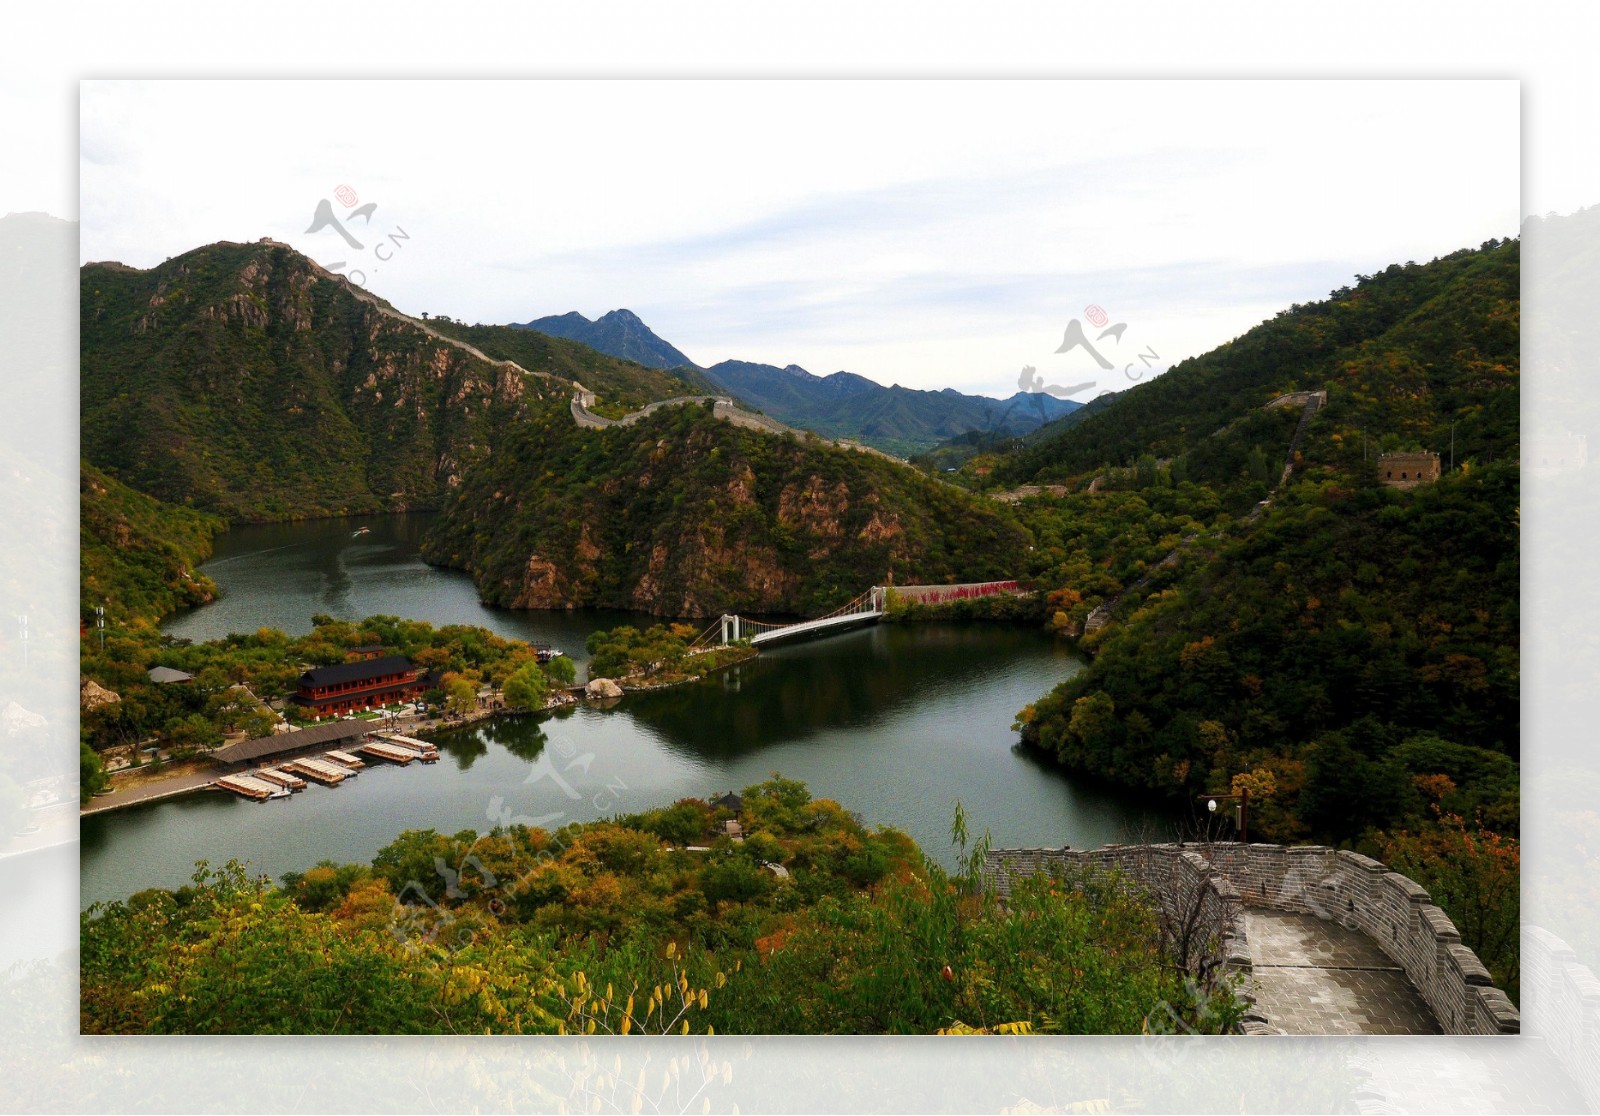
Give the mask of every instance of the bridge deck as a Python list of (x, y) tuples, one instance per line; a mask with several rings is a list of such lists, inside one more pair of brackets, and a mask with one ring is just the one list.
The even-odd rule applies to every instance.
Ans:
[(884, 614), (879, 611), (870, 611), (801, 622), (760, 633), (752, 637), (750, 641), (753, 646), (759, 646), (802, 635), (809, 633), (875, 621)]

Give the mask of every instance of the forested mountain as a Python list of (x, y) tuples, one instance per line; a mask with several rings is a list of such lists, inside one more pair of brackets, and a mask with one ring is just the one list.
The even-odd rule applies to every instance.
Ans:
[(546, 335), (576, 341), (603, 353), (633, 361), (645, 366), (665, 370), (695, 365), (686, 355), (651, 331), (639, 317), (626, 308), (611, 311), (592, 321), (577, 312), (542, 317), (526, 323), (513, 324), (513, 328), (536, 331)]
[(141, 491), (175, 503), (190, 503), (237, 520), (428, 508), (488, 449), (497, 430), (520, 415), (528, 399), (551, 390), (548, 383), (474, 356), (431, 335), (420, 325), (383, 313), (383, 305), (287, 247), (264, 243), (203, 246), (145, 272), (113, 264), (87, 264), (81, 272), (82, 452), (86, 458)]
[[(522, 608), (617, 603), (672, 614), (806, 610), (847, 599), (877, 581), (1012, 576), (1027, 539), (1010, 514), (874, 456), (733, 428), (698, 407), (672, 408), (625, 430), (582, 431), (567, 412), (574, 381), (600, 393), (597, 409), (620, 411), (710, 388), (694, 369), (666, 373), (530, 330), (410, 319), (280, 244), (209, 245), (147, 271), (100, 263), (82, 268), (85, 598), (128, 597), (126, 611), (158, 617), (208, 591), (185, 580), (213, 523), (186, 510), (200, 509), (233, 519), (270, 519), (385, 510), (447, 508), (427, 545), (431, 559), (472, 569), (488, 600)], [(119, 550), (114, 539), (160, 537), (166, 524), (173, 546)]]
[[(206, 245), (144, 272), (117, 264), (88, 264), (81, 269), (82, 441), (84, 457), (136, 488), (172, 503), (189, 503), (235, 519), (271, 519), (431, 507), (535, 400), (567, 398), (574, 379), (601, 393), (604, 407), (625, 409), (707, 387), (530, 331), (413, 320), (283, 245), (260, 243)], [(445, 338), (478, 344), (478, 354)]]
[(1113, 403), (1004, 463), (996, 477), (1010, 483), (1069, 476), (1109, 465), (1126, 465), (1147, 452), (1159, 459), (1174, 457), (1280, 394), (1327, 388), (1350, 432), (1368, 437), (1370, 449), (1414, 446), (1449, 454), (1453, 423), (1457, 460), (1513, 455), (1517, 441), (1519, 329), (1519, 244), (1492, 240), (1476, 250), (1462, 250), (1427, 264), (1395, 264), (1317, 302), (1295, 305), (1217, 349), (1178, 364), (1164, 375), (1120, 393)]
[(837, 605), (891, 576), (899, 583), (1013, 577), (1025, 556), (1028, 537), (1004, 506), (978, 499), (875, 455), (831, 448), (807, 439), (754, 432), (714, 419), (704, 405), (667, 408), (634, 425), (598, 431), (576, 429), (564, 407), (552, 406), (506, 433), (495, 454), (468, 474), (425, 543), (428, 560), (471, 570), (486, 601), (513, 607), (623, 606), (669, 615), (706, 616), (728, 611), (815, 613)]
[[(1121, 396), (1047, 441), (994, 457), (997, 480), (1061, 480), (1071, 491), (1065, 498), (1025, 501), (1020, 512), (1039, 542), (1040, 576), (1064, 586), (1059, 623), (1071, 626), (1099, 603), (1116, 601), (1108, 626), (1084, 641), (1096, 653), (1089, 668), (1022, 713), (1024, 739), (1076, 770), (1183, 800), (1252, 773), (1276, 789), (1258, 798), (1259, 833), (1276, 839), (1353, 839), (1365, 830), (1414, 823), (1434, 808), (1514, 834), (1517, 825), (1519, 524), (1517, 244), (1495, 242), (1428, 263), (1392, 267), (1318, 303), (1292, 308), (1230, 343)], [(1376, 456), (1390, 449), (1433, 449), (1443, 457), (1443, 478), (1410, 491), (1380, 482)], [(1328, 402), (1303, 424), (1299, 408), (1261, 408), (1280, 392), (1325, 388)], [(1276, 486), (1295, 429), (1302, 436), (1288, 481)]]

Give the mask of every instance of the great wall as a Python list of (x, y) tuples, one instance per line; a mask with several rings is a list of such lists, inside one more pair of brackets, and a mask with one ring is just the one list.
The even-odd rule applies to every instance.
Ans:
[[(1320, 846), (1208, 843), (1109, 845), (1097, 850), (1011, 849), (989, 851), (983, 871), (1003, 901), (1017, 879), (1036, 873), (1109, 872), (1150, 897), (1159, 913), (1163, 933), (1181, 963), (1197, 976), (1236, 975), (1248, 1007), (1242, 1027), (1246, 1034), (1415, 1033), (1498, 1035), (1521, 1033), (1521, 1015), (1426, 890), (1411, 879), (1357, 853)], [(1562, 973), (1556, 977), (1557, 993), (1578, 1034), (1600, 1022), (1600, 986)], [(1553, 961), (1530, 973), (1549, 985), (1558, 965)]]

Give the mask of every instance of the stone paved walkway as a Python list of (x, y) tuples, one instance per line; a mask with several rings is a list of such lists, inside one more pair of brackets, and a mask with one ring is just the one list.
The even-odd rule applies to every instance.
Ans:
[(1426, 1004), (1402, 970), (1363, 933), (1308, 915), (1253, 908), (1246, 910), (1246, 928), (1253, 967), (1253, 990), (1259, 1007), (1272, 1026), (1290, 1035), (1439, 1034), (1441, 1029)]

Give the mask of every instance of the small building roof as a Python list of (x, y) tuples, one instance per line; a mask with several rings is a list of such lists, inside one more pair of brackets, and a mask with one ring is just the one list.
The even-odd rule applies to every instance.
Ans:
[(148, 674), (150, 681), (160, 684), (171, 683), (182, 683), (192, 681), (194, 676), (186, 672), (163, 666), (157, 666), (149, 669)]
[(710, 804), (713, 808), (722, 808), (727, 809), (736, 814), (742, 813), (742, 798), (737, 794), (730, 792), (712, 800)]
[(361, 720), (341, 720), (289, 732), (253, 738), (214, 751), (211, 755), (213, 759), (226, 764), (253, 762), (269, 756), (278, 755), (309, 747), (332, 744), (359, 737), (373, 728), (368, 722)]
[(373, 659), (314, 668), (303, 673), (300, 677), (300, 683), (310, 686), (321, 686), (361, 681), (386, 675), (408, 671), (413, 668), (410, 660), (404, 656), (386, 656)]

